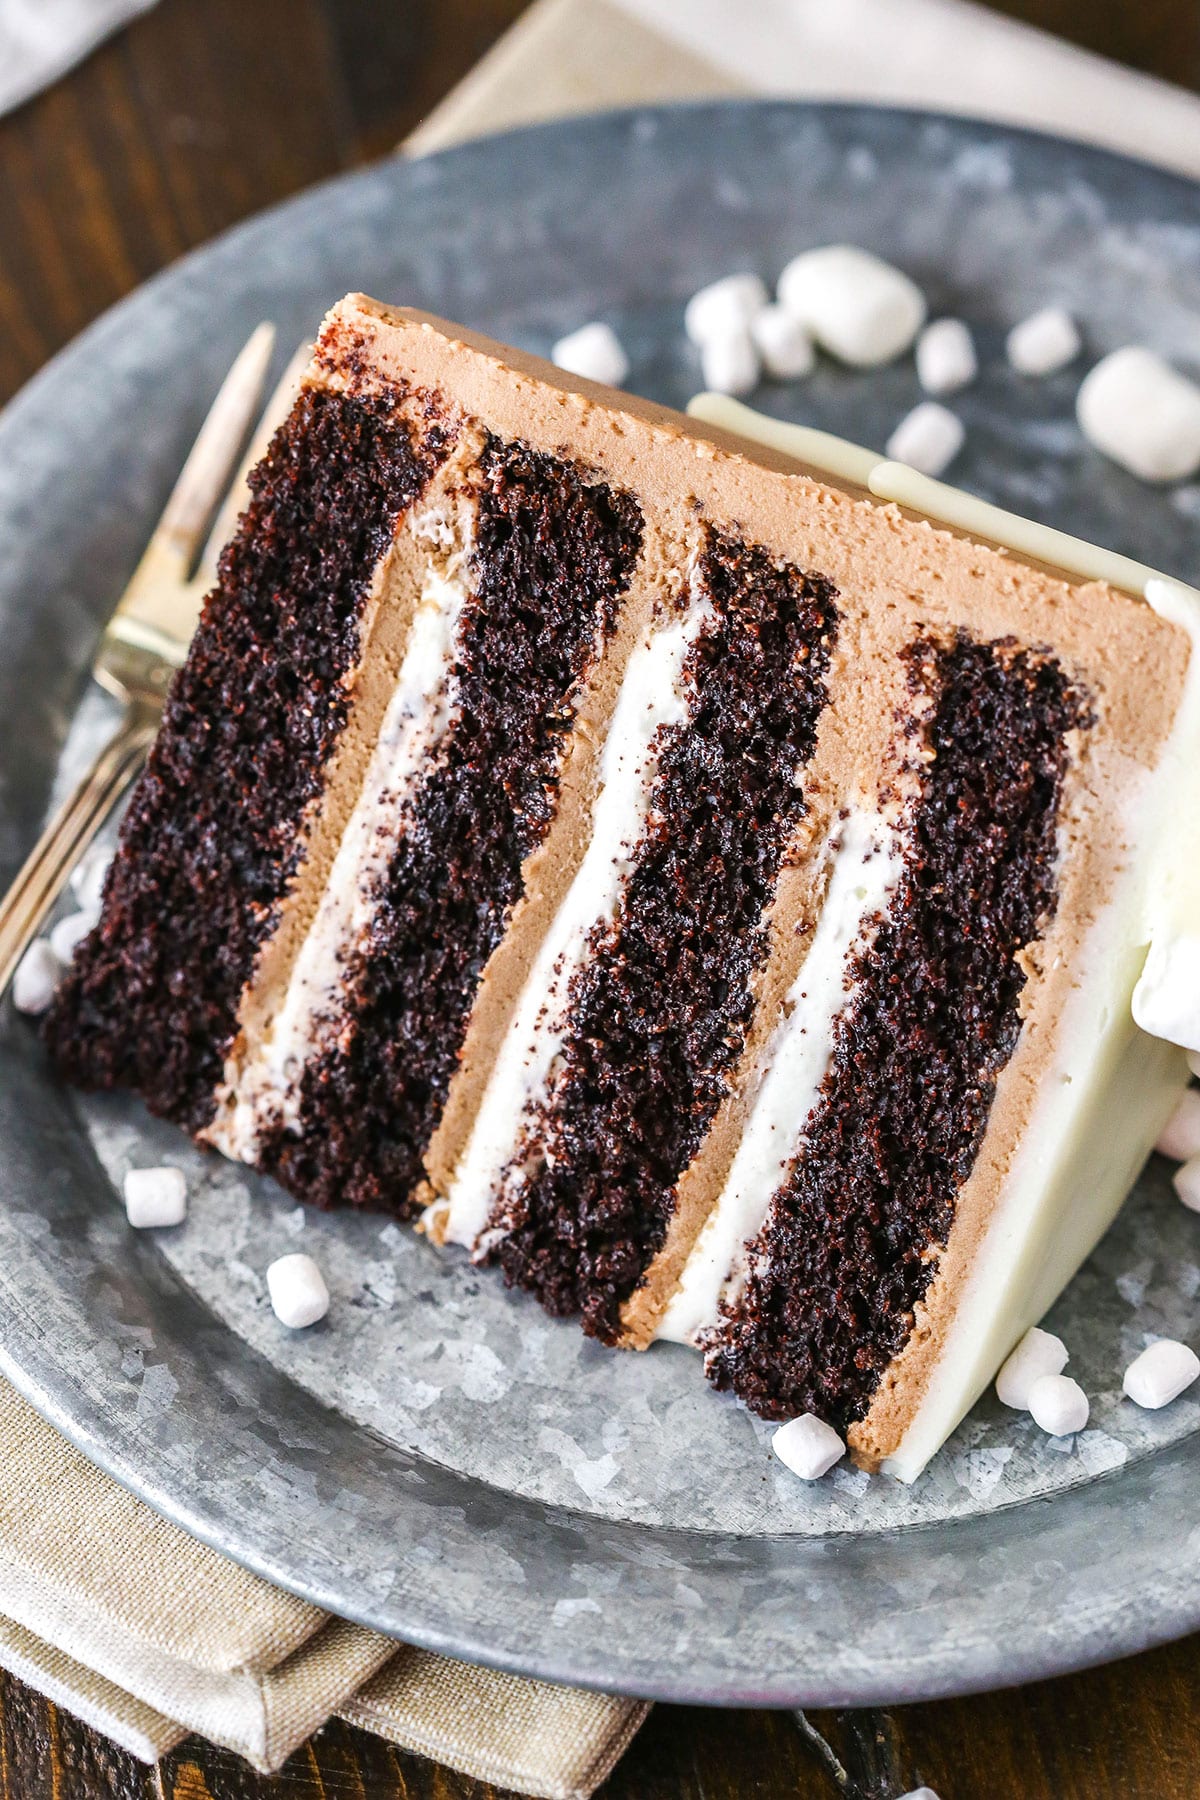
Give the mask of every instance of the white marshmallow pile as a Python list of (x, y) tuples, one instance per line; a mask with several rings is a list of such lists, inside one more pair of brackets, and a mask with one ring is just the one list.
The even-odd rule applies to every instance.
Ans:
[(1066, 1436), (1082, 1431), (1087, 1424), (1090, 1410), (1087, 1396), (1076, 1381), (1060, 1373), (1043, 1374), (1033, 1382), (1029, 1390), (1028, 1409), (1036, 1424), (1051, 1436)]
[(1148, 1034), (1200, 1054), (1200, 935), (1178, 933), (1165, 942), (1153, 941), (1134, 991), (1132, 1006), (1135, 1023)]
[(1082, 347), (1081, 337), (1073, 318), (1063, 308), (1047, 307), (1020, 322), (1009, 332), (1006, 342), (1006, 350), (1009, 362), (1019, 373), (1035, 377), (1043, 377), (1059, 370), (1075, 359)]
[(906, 274), (866, 251), (851, 245), (832, 245), (802, 253), (790, 260), (777, 283), (779, 303), (805, 326), (818, 345), (851, 367), (869, 368), (893, 361), (911, 346), (925, 320), (926, 304), (922, 292)]
[[(699, 348), (704, 382), (711, 391), (736, 396), (747, 394), (757, 383), (763, 368), (762, 355), (754, 328), (759, 317), (770, 309), (767, 288), (758, 274), (739, 272), (712, 282), (693, 294), (685, 310), (684, 323), (687, 336)], [(778, 329), (778, 325), (767, 327), (768, 341)]]
[(608, 386), (620, 386), (628, 376), (630, 367), (629, 360), (621, 343), (610, 325), (600, 321), (592, 321), (559, 339), (552, 348), (551, 359), (557, 366), (570, 373)]
[(1075, 403), (1079, 425), (1090, 442), (1110, 458), (1147, 482), (1160, 483), (1187, 479), (1200, 469), (1200, 387), (1176, 371), (1154, 352), (1140, 346), (1127, 346), (1108, 355), (1085, 376)]
[(65, 916), (54, 924), (49, 936), (50, 948), (61, 964), (65, 966), (71, 963), (79, 946), (99, 922), (99, 912), (89, 908)]
[(844, 1456), (846, 1447), (841, 1437), (830, 1425), (811, 1414), (804, 1414), (780, 1426), (772, 1436), (772, 1450), (792, 1473), (805, 1480), (819, 1479)]
[(1200, 1155), (1200, 1089), (1192, 1088), (1184, 1092), (1170, 1118), (1157, 1139), (1155, 1148), (1160, 1154), (1180, 1162), (1186, 1162)]
[(1070, 1358), (1065, 1344), (1056, 1336), (1038, 1327), (1029, 1329), (1002, 1366), (996, 1378), (996, 1393), (1004, 1405), (1017, 1410), (1029, 1410), (1030, 1393), (1035, 1382), (1046, 1375), (1060, 1375)]
[(32, 1016), (41, 1014), (49, 1007), (64, 969), (47, 940), (35, 940), (26, 951), (15, 971), (12, 986), (13, 1001), (18, 1011)]
[(1191, 1348), (1176, 1340), (1162, 1339), (1150, 1344), (1126, 1369), (1123, 1380), (1123, 1393), (1140, 1407), (1156, 1410), (1168, 1404), (1176, 1398), (1200, 1376), (1200, 1359)]
[(172, 1165), (129, 1170), (124, 1179), (123, 1192), (127, 1216), (130, 1225), (138, 1229), (168, 1227), (180, 1224), (186, 1216), (187, 1198), (186, 1181), (182, 1171)]
[(978, 368), (977, 356), (972, 335), (967, 325), (958, 318), (941, 318), (925, 326), (918, 337), (915, 354), (918, 381), (925, 392), (936, 397), (959, 391), (974, 381)]
[(930, 400), (919, 403), (896, 427), (886, 444), (886, 456), (931, 477), (939, 477), (961, 449), (965, 438), (964, 428), (957, 416), (938, 402)]
[(1056, 1335), (1034, 1326), (1026, 1333), (1000, 1369), (996, 1379), (997, 1394), (1003, 1404), (1018, 1410), (1027, 1410), (1041, 1429), (1054, 1436), (1070, 1435), (1083, 1429), (1089, 1417), (1089, 1403), (1081, 1386), (1061, 1372), (1069, 1359), (1066, 1346)]
[(271, 1263), (265, 1273), (272, 1309), (283, 1324), (291, 1329), (303, 1329), (319, 1321), (329, 1310), (330, 1296), (322, 1273), (313, 1258), (303, 1253), (292, 1253), (284, 1256)]

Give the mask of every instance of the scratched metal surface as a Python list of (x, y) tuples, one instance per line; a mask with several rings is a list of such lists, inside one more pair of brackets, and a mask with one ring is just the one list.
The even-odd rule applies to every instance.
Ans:
[[(1120, 1369), (1151, 1335), (1196, 1336), (1200, 1227), (1152, 1164), (1124, 1215), (1052, 1315), (1094, 1404), (1087, 1431), (1056, 1441), (985, 1400), (913, 1489), (843, 1468), (822, 1484), (798, 1484), (770, 1456), (767, 1430), (706, 1388), (691, 1352), (664, 1345), (641, 1359), (608, 1353), (471, 1267), (384, 1220), (309, 1215), (267, 1183), (200, 1153), (126, 1100), (69, 1097), (49, 1079), (29, 1026), (7, 1016), (0, 1028), (0, 1364), (36, 1404), (119, 1478), (221, 1549), (321, 1603), (402, 1637), (547, 1677), (711, 1702), (848, 1703), (963, 1691), (1111, 1657), (1200, 1623), (1194, 1495), (1200, 1399), (1143, 1414), (1119, 1398)], [(392, 162), (304, 196), (190, 258), (105, 318), (25, 391), (0, 422), (0, 603), (7, 653), (0, 675), (0, 862), (13, 868), (49, 796), (107, 724), (103, 703), (79, 697), (96, 627), (131, 565), (218, 376), (256, 318), (276, 318), (283, 346), (311, 331), (324, 306), (350, 287), (424, 306), (538, 351), (586, 317), (611, 318), (632, 354), (631, 387), (679, 405), (701, 384), (680, 324), (684, 299), (702, 280), (748, 265), (772, 277), (796, 248), (840, 238), (869, 245), (913, 271), (937, 311), (968, 317), (981, 347), (981, 380), (955, 400), (969, 433), (951, 477), (987, 496), (1194, 580), (1200, 487), (1151, 492), (1089, 452), (1072, 419), (1080, 367), (1035, 384), (1009, 371), (1001, 350), (1008, 325), (1050, 300), (1079, 314), (1092, 357), (1135, 337), (1188, 364), (1200, 315), (1200, 191), (1185, 182), (1117, 158), (994, 127), (869, 109), (752, 103), (634, 113), (514, 134), (417, 163)], [(867, 376), (824, 365), (808, 382), (764, 386), (756, 403), (878, 446), (919, 394), (909, 359)], [(188, 1167), (193, 1200), (186, 1227), (153, 1239), (127, 1233), (117, 1191), (129, 1164), (166, 1159)], [(287, 1335), (267, 1306), (261, 1272), (274, 1255), (303, 1246), (319, 1256), (335, 1300), (325, 1325)]]

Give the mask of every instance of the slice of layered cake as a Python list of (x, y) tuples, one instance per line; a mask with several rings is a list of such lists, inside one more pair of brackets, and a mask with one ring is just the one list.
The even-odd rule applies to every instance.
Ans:
[(425, 318), (351, 296), (328, 317), (300, 398), (265, 459), (125, 822), (100, 921), (59, 993), (47, 1030), (59, 1066), (83, 1085), (128, 1085), (202, 1141), (270, 1172), (303, 1200), (411, 1216), (605, 1341), (643, 1347), (662, 1336), (697, 1346), (712, 1380), (768, 1419), (814, 1413), (846, 1432), (860, 1461), (911, 1478), (951, 1430), (1027, 1326), (1041, 1316), (1112, 1217), (1188, 1076), (1183, 1054), (1135, 1029), (1129, 1004), (1170, 867), (1178, 764), (1200, 748), (1200, 707), (1187, 591), (1140, 568), (971, 504), (849, 447), (732, 413), (691, 422)]

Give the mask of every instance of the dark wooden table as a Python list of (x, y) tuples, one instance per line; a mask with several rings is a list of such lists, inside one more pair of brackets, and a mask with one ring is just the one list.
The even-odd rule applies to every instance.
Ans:
[[(93, 317), (176, 256), (242, 217), (312, 182), (392, 149), (522, 10), (526, 0), (161, 0), (161, 4), (56, 86), (0, 123), (0, 401)], [(1200, 1794), (1200, 1638), (1104, 1669), (1001, 1694), (888, 1710), (795, 1718), (786, 1714), (657, 1708), (603, 1794), (606, 1800), (805, 1800), (841, 1794), (853, 1800), (889, 1800), (924, 1782), (950, 1800), (1191, 1800)], [(0, 1676), (0, 1800), (450, 1800), (484, 1800), (495, 1792), (338, 1724), (326, 1728), (274, 1778), (257, 1777), (237, 1758), (193, 1740), (151, 1772), (13, 1680)], [(1200, 91), (1200, 7), (1195, 0), (1004, 0), (1001, 10)]]

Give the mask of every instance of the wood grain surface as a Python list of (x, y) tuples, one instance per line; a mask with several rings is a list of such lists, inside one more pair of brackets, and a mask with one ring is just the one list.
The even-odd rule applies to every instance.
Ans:
[[(0, 122), (0, 399), (6, 398), (98, 313), (182, 253), (255, 210), (393, 147), (523, 10), (524, 0), (161, 0), (161, 4), (54, 87)], [(812, 1716), (658, 1707), (604, 1791), (604, 1800), (892, 1800), (924, 1782), (946, 1800), (1192, 1800), (1200, 1793), (1200, 1638), (1104, 1669), (1005, 1693), (907, 1708)], [(140, 1765), (12, 1679), (0, 1676), (0, 1800), (485, 1800), (497, 1791), (394, 1750), (377, 1738), (334, 1722), (273, 1777), (258, 1777), (235, 1757), (192, 1739), (155, 1771)], [(998, 9), (1200, 92), (1200, 7), (1195, 0), (1007, 0)]]

